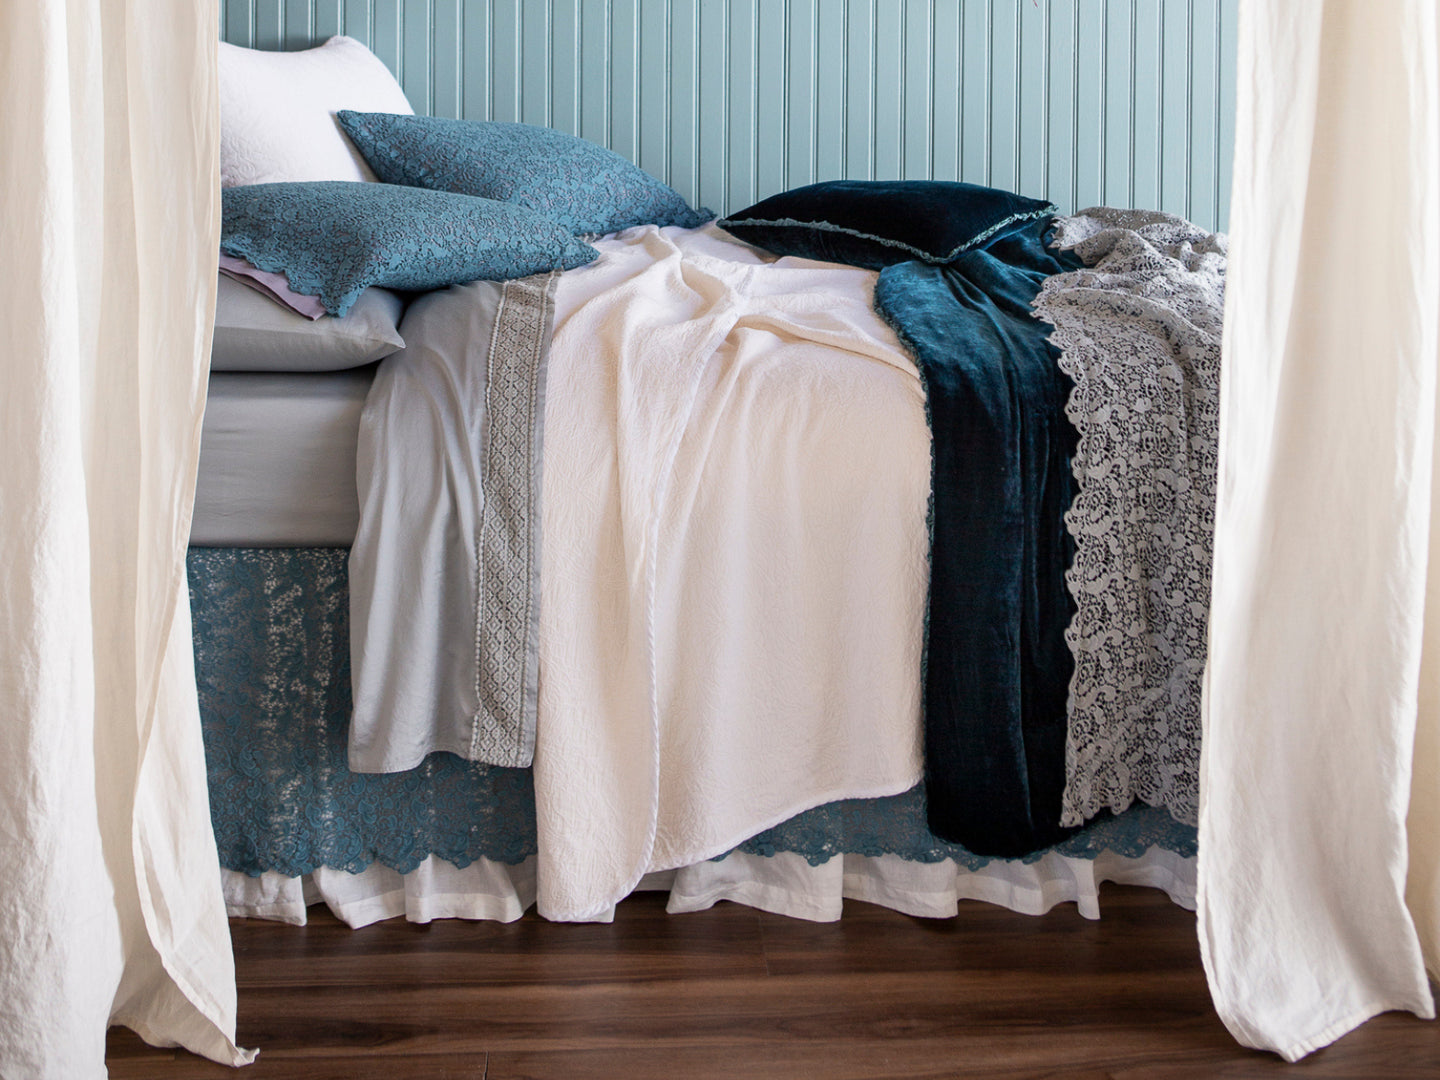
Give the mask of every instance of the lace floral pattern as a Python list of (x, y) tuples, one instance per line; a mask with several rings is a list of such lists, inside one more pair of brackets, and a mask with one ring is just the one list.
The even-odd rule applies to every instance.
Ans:
[(416, 770), (394, 774), (354, 774), (347, 767), (348, 720), (351, 708), (346, 549), (190, 549), (188, 560), (197, 674), (213, 822), (222, 866), (255, 876), (268, 869), (296, 876), (324, 866), (357, 873), (377, 861), (404, 874), (435, 852), (461, 868), (480, 857), (515, 865), (536, 851), (531, 771), (478, 765), (444, 753), (431, 754)]
[(1075, 383), (1066, 411), (1081, 437), (1072, 463), (1080, 488), (1065, 521), (1078, 546), (1067, 580), (1078, 608), (1066, 636), (1076, 661), (1070, 692), (1064, 825), (1076, 825), (1106, 808), (1117, 813), (1139, 799), (1193, 825), (1197, 818), (1201, 678), (1205, 661), (1217, 461), (1220, 355), (1226, 240), (1167, 214), (1098, 208), (1058, 221), (1053, 243), (1079, 254), (1087, 268), (1048, 278), (1034, 304), (1036, 315), (1057, 327), (1050, 340), (1062, 351), (1060, 365)]
[(470, 196), (385, 184), (332, 181), (248, 185), (223, 189), (221, 251), (244, 258), (263, 271), (284, 274), (294, 292), (319, 297), (328, 312), (343, 317), (364, 289), (377, 285), (403, 290), (427, 290), (475, 280), (508, 280), (559, 269), (571, 269), (592, 261), (599, 254), (555, 222), (523, 207)]
[(679, 194), (620, 155), (597, 144), (554, 129), (514, 122), (480, 121), (343, 110), (337, 114), (347, 133), (380, 179), (390, 183), (474, 195), (527, 207), (556, 221), (577, 235), (609, 233), (640, 224), (697, 227), (715, 216), (709, 210), (692, 210)]
[[(977, 870), (995, 860), (937, 838), (927, 829), (925, 792), (922, 784), (894, 797), (837, 801), (803, 813), (739, 845), (738, 851), (767, 857), (783, 851), (801, 854), (811, 865), (819, 865), (838, 855), (853, 854), (872, 856), (892, 854), (911, 861), (933, 863), (950, 859), (968, 870)], [(1105, 851), (1136, 859), (1155, 846), (1189, 858), (1198, 851), (1196, 829), (1177, 821), (1162, 809), (1139, 805), (1119, 815), (1102, 814), (1076, 834), (1052, 848), (1034, 852), (1019, 861), (1030, 865), (1052, 851), (1071, 858), (1093, 859)]]
[[(346, 738), (350, 707), (346, 551), (342, 549), (192, 549), (188, 557), (197, 672), (213, 820), (222, 866), (256, 876), (267, 869), (295, 876), (325, 866), (357, 873), (376, 862), (407, 873), (431, 853), (462, 867), (482, 856), (513, 865), (536, 852), (534, 797), (530, 770), (487, 767), (437, 752), (411, 772), (385, 775), (352, 774), (346, 766)], [(740, 850), (762, 855), (792, 850), (817, 865), (841, 853), (889, 854), (929, 863), (951, 858), (972, 869), (991, 861), (936, 839), (926, 827), (923, 787), (892, 798), (842, 801), (810, 810), (748, 841)], [(1139, 809), (1094, 823), (1056, 849), (1072, 857), (1092, 858), (1106, 849), (1135, 856), (1156, 845), (1186, 856), (1195, 854), (1195, 831), (1158, 810)]]

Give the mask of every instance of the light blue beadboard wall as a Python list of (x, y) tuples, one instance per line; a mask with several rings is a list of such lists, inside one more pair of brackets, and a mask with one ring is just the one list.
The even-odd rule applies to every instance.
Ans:
[(727, 213), (787, 187), (833, 178), (959, 178), (1049, 198), (1066, 210), (1098, 204), (1166, 209), (1213, 228), (1227, 221), (1234, 108), (1236, 0), (220, 0), (222, 35), (232, 43), (267, 49), (300, 49), (342, 32), (365, 42), (395, 72), (417, 112), (473, 119), (518, 120), (560, 128), (607, 145), (667, 181), (692, 201)]

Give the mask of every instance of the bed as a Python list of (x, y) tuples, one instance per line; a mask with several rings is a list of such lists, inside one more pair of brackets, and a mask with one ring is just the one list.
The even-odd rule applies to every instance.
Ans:
[[(1203, 661), (1204, 476), (1212, 383), (1223, 243), (1165, 216), (1093, 211), (1056, 224), (1052, 208), (996, 191), (954, 202), (958, 185), (832, 186), (715, 222), (642, 174), (593, 185), (611, 163), (550, 133), (489, 124), (478, 174), (464, 153), (475, 127), (407, 116), (402, 97), (321, 103), (345, 125), (353, 176), (275, 177), (255, 168), (228, 176), (224, 276), (188, 568), (214, 821), (231, 913), (299, 921), (321, 899), (353, 926), (392, 916), (515, 919), (533, 904), (550, 919), (605, 919), (633, 888), (668, 888), (674, 912), (735, 900), (806, 918), (837, 918), (845, 896), (939, 917), (971, 897), (1034, 913), (1069, 900), (1093, 917), (1102, 880), (1154, 885), (1189, 906), (1194, 885), (1192, 689)], [(1015, 348), (1027, 337), (1044, 427), (999, 427), (988, 443), (948, 389), (953, 355)], [(1013, 614), (1015, 669), (997, 673), (988, 614), (1003, 590), (964, 591), (980, 567), (1031, 597)], [(937, 780), (936, 702), (951, 692), (963, 717), (957, 779)], [(993, 525), (991, 472), (1026, 496), (1019, 534)], [(462, 257), (437, 270), (435, 235), (414, 240), (423, 221), (466, 233)], [(1097, 329), (1146, 323), (1160, 355)], [(370, 62), (340, 38), (319, 50), (363, 70)], [(384, 258), (357, 261), (355, 236), (380, 234)], [(956, 470), (950, 457), (985, 453), (995, 469)], [(569, 183), (534, 184), (578, 153)], [(990, 821), (969, 846), (953, 840), (978, 815)], [(959, 792), (937, 825), (937, 783)], [(945, 306), (968, 289), (985, 295), (960, 313)], [(1153, 283), (1191, 282), (1192, 292), (1161, 297)], [(469, 262), (484, 241), (504, 265)], [(223, 45), (232, 73), (255, 59)], [(1003, 379), (980, 404), (1013, 400)], [(981, 721), (1016, 712), (1013, 728)]]

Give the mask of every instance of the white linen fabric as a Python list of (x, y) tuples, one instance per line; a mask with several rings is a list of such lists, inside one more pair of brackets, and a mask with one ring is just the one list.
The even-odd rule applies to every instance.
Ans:
[(898, 794), (920, 779), (920, 665), (926, 592), (929, 437), (917, 369), (872, 307), (873, 272), (763, 254), (711, 226), (696, 230), (638, 227), (597, 242), (598, 260), (559, 277), (548, 377), (542, 511), (539, 716), (535, 754), (540, 914), (553, 919), (590, 919), (609, 909), (649, 872), (694, 864), (810, 807), (837, 799)]
[[(1440, 61), (1435, 0), (1273, 0), (1241, 6), (1237, 132), (1221, 397), (1221, 438), (1208, 667), (1204, 686), (1198, 902), (1201, 947), (1217, 1011), (1239, 1041), (1295, 1060), (1388, 1008), (1434, 1016), (1420, 941), (1406, 903), (1408, 813), (1411, 902), (1426, 928), (1431, 970), (1436, 968), (1437, 785), (1435, 636), (1440, 628), (1435, 566), (1426, 557), (1437, 536), (1432, 488), (1440, 311)], [(1422, 633), (1430, 650), (1418, 730), (1416, 724)]]
[[(974, 871), (947, 860), (929, 864), (895, 857), (848, 854), (814, 866), (794, 852), (760, 856), (737, 852), (720, 859), (644, 876), (636, 890), (669, 890), (668, 912), (702, 911), (723, 900), (811, 921), (838, 921), (845, 899), (864, 901), (926, 919), (955, 917), (960, 900), (978, 900), (1037, 916), (1061, 903), (1074, 902), (1083, 918), (1100, 918), (1099, 888), (1104, 881), (1163, 889), (1180, 907), (1194, 908), (1195, 860), (1155, 847), (1134, 858), (1106, 852), (1094, 859), (1065, 857), (1052, 851), (1033, 863), (998, 859)], [(321, 903), (354, 929), (396, 916), (423, 923), (439, 917), (512, 921), (520, 918), (536, 899), (536, 857), (514, 867), (482, 858), (462, 869), (433, 856), (405, 876), (377, 863), (358, 875), (322, 868), (300, 879), (267, 872), (255, 878), (231, 870), (222, 872), (227, 908), (233, 917), (259, 917), (304, 926), (309, 905)], [(614, 906), (596, 914), (593, 921), (612, 921)]]
[(334, 116), (338, 110), (414, 114), (402, 88), (381, 60), (356, 39), (337, 35), (316, 48), (294, 52), (253, 50), (223, 42), (219, 43), (219, 77), (222, 124), (221, 137), (221, 186), (226, 187), (263, 183), (324, 180), (375, 181), (376, 177), (339, 125)]
[(148, 0), (8, 0), (0, 8), (0, 246), (13, 268), (0, 295), (0, 323), (6, 331), (6, 376), (0, 414), (0, 770), (0, 1075), (32, 1078), (103, 1077), (106, 1024), (126, 1023), (155, 1045), (184, 1045), (219, 1061), (240, 1065), (251, 1057), (235, 1048), (235, 976), (212, 836), (192, 660), (184, 556), (202, 413), (219, 228), (215, 5)]

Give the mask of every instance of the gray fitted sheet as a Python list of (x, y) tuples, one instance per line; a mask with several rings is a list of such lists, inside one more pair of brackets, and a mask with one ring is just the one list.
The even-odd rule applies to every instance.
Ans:
[(318, 374), (214, 373), (210, 378), (190, 543), (196, 546), (247, 547), (348, 546), (353, 540), (358, 521), (355, 463), (360, 414), (375, 371), (373, 367)]

